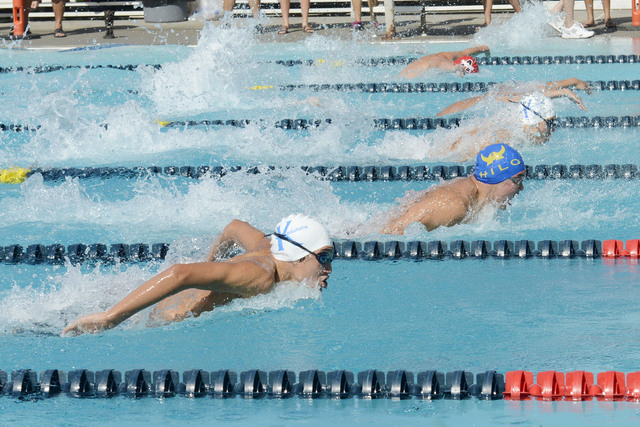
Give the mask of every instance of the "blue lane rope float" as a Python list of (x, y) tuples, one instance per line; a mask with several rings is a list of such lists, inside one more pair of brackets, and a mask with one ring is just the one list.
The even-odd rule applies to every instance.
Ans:
[[(480, 65), (547, 65), (570, 64), (592, 64), (633, 63), (639, 62), (639, 56), (633, 55), (579, 55), (575, 56), (569, 55), (543, 56), (507, 56), (495, 57), (479, 56), (477, 59)], [(301, 65), (308, 66), (315, 66), (326, 63), (336, 67), (352, 63), (362, 66), (406, 65), (418, 59), (418, 57), (406, 57), (396, 56), (391, 57), (359, 59), (348, 61), (342, 59), (334, 60), (317, 59), (297, 60), (286, 60), (266, 61), (266, 63), (273, 63), (289, 67)], [(129, 71), (133, 71), (142, 66), (162, 69), (162, 64), (107, 64), (105, 65), (73, 65), (0, 67), (0, 73), (12, 73), (26, 71), (32, 73), (46, 73), (74, 69), (111, 69)]]
[(640, 372), (625, 373), (613, 371), (599, 372), (595, 383), (593, 372), (573, 371), (566, 374), (555, 371), (538, 372), (535, 383), (532, 372), (522, 370), (499, 373), (493, 369), (474, 375), (471, 371), (459, 370), (445, 373), (437, 370), (426, 370), (415, 373), (404, 370), (384, 371), (373, 369), (358, 372), (356, 377), (352, 371), (340, 370), (331, 371), (311, 370), (303, 371), (298, 374), (290, 370), (263, 371), (256, 369), (241, 372), (239, 376), (234, 370), (205, 371), (200, 368), (182, 372), (182, 382), (178, 371), (167, 369), (151, 372), (144, 369), (136, 369), (123, 373), (113, 369), (94, 371), (80, 369), (67, 372), (51, 369), (41, 372), (39, 382), (37, 372), (29, 369), (12, 370), (10, 378), (5, 371), (0, 370), (0, 394), (12, 398), (44, 399), (64, 395), (74, 398), (112, 398), (118, 396), (137, 398), (151, 397), (160, 398), (179, 396), (190, 398), (284, 398), (295, 397), (317, 399), (321, 398), (338, 399), (354, 398), (375, 399), (388, 399), (461, 400), (475, 398), (479, 400), (527, 400), (533, 398), (540, 400), (563, 400), (578, 401), (595, 399), (609, 401), (640, 401)]
[[(167, 128), (174, 128), (200, 126), (226, 126), (243, 128), (253, 124), (264, 128), (273, 127), (285, 130), (303, 130), (317, 128), (334, 122), (332, 118), (312, 119), (284, 119), (273, 121), (262, 119), (226, 119), (178, 120), (155, 120), (160, 126)], [(463, 119), (456, 117), (449, 118), (435, 117), (417, 117), (391, 118), (374, 118), (371, 124), (379, 130), (431, 130), (439, 128), (449, 128), (458, 127)], [(561, 117), (556, 119), (557, 126), (561, 128), (595, 128), (640, 127), (640, 115), (628, 116), (573, 116)], [(17, 124), (10, 124), (0, 123), (0, 131), (9, 132), (16, 132), (37, 131), (41, 129), (41, 125)], [(100, 124), (103, 128), (108, 129), (108, 124)]]
[[(627, 257), (637, 259), (639, 255), (639, 239), (627, 240), (625, 251), (621, 240), (597, 240), (593, 239), (575, 240), (542, 240), (536, 241), (523, 239), (521, 240), (475, 240), (471, 241), (457, 240), (449, 242), (443, 241), (414, 241), (404, 242), (395, 240), (383, 241), (363, 241), (347, 240), (333, 241), (336, 259), (377, 261), (388, 260), (435, 260), (477, 258), (519, 259), (540, 258), (616, 258)], [(80, 243), (67, 246), (58, 243), (49, 245), (41, 244), (31, 244), (25, 248), (19, 244), (0, 246), (0, 262), (7, 264), (18, 264), (22, 263), (31, 265), (50, 264), (62, 264), (67, 261), (73, 264), (90, 263), (141, 262), (160, 261), (164, 260), (170, 248), (170, 243), (157, 243), (150, 245), (142, 243), (129, 244), (117, 243), (108, 246), (102, 243), (84, 244)]]
[[(219, 179), (231, 173), (259, 174), (274, 171), (281, 171), (298, 167), (252, 166), (170, 166), (164, 167), (152, 166), (150, 167), (104, 167), (33, 169), (16, 167), (0, 170), (0, 184), (20, 184), (33, 174), (41, 174), (44, 181), (60, 181), (68, 178), (87, 179), (110, 179), (114, 178), (133, 179), (155, 175), (184, 177), (193, 179), (214, 178)], [(473, 175), (474, 165), (448, 165), (359, 166), (299, 166), (306, 173), (319, 179), (338, 182), (419, 181), (448, 180)], [(583, 165), (579, 164), (569, 165), (558, 164), (548, 165), (527, 165), (525, 178), (535, 180), (619, 179), (632, 180), (640, 177), (637, 165), (631, 164)]]

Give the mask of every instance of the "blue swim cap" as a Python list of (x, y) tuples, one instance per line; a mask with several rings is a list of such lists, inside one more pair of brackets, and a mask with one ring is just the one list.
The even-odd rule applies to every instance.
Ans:
[(504, 181), (520, 172), (525, 170), (524, 162), (520, 154), (513, 148), (505, 144), (492, 144), (482, 150), (477, 156), (474, 175), (478, 181), (489, 184), (497, 184)]

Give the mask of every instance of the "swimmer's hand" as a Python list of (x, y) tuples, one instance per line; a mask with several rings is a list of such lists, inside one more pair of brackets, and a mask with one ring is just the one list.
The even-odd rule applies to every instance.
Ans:
[(574, 85), (577, 89), (586, 91), (586, 93), (591, 94), (592, 89), (594, 89), (585, 81), (581, 81), (583, 80), (576, 79), (576, 81)]
[(105, 329), (109, 329), (115, 327), (118, 323), (106, 312), (98, 312), (100, 313), (95, 313), (84, 316), (77, 319), (63, 330), (61, 334), (63, 336), (77, 336), (86, 333), (96, 333)]

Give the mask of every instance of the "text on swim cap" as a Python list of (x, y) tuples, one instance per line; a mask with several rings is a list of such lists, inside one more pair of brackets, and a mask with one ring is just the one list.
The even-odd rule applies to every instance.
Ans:
[[(290, 234), (292, 234), (298, 231), (308, 228), (308, 226), (304, 225), (289, 231), (289, 227), (291, 223), (291, 219), (287, 221), (283, 230), (281, 231), (279, 226), (275, 227), (278, 234), (281, 234), (294, 241), (296, 241), (290, 237)], [(280, 237), (276, 237), (278, 244), (278, 251), (282, 251), (284, 250), (283, 241)]]
[[(492, 168), (487, 171), (481, 172), (478, 174), (481, 178), (485, 178), (488, 176), (488, 172), (490, 171), (492, 176), (494, 175), (494, 168)], [(520, 160), (518, 159), (512, 159), (509, 163), (513, 166), (517, 166), (521, 164)], [(509, 166), (503, 167), (499, 163), (498, 168), (501, 172), (506, 170), (509, 169)]]

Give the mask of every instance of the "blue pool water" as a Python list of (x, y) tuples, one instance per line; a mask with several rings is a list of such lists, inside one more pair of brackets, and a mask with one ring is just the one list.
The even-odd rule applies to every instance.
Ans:
[[(266, 232), (285, 214), (300, 211), (317, 217), (336, 239), (390, 240), (375, 231), (379, 216), (409, 190), (422, 190), (435, 182), (329, 182), (303, 173), (301, 165), (361, 165), (471, 164), (451, 156), (440, 156), (437, 149), (453, 135), (463, 134), (471, 125), (431, 131), (382, 131), (371, 127), (374, 117), (431, 117), (466, 93), (411, 94), (259, 90), (252, 87), (274, 85), (396, 82), (401, 65), (361, 66), (356, 59), (418, 55), (467, 47), (463, 44), (371, 44), (358, 40), (330, 40), (317, 35), (300, 44), (255, 44), (249, 30), (205, 28), (197, 47), (126, 47), (66, 52), (5, 51), (0, 66), (103, 65), (141, 64), (136, 70), (70, 68), (48, 73), (0, 73), (2, 101), (17, 107), (0, 111), (0, 122), (41, 126), (37, 132), (0, 132), (0, 167), (111, 167), (208, 165), (297, 166), (258, 174), (231, 173), (221, 179), (147, 176), (136, 179), (71, 179), (52, 183), (35, 174), (20, 185), (0, 184), (0, 245), (167, 242), (172, 246), (165, 263), (98, 265), (0, 265), (0, 370), (19, 369), (162, 369), (303, 370), (314, 369), (446, 371), (574, 370), (635, 372), (639, 367), (638, 265), (629, 260), (610, 263), (590, 259), (335, 261), (328, 289), (322, 293), (303, 284), (283, 284), (272, 294), (236, 302), (195, 319), (157, 328), (145, 327), (148, 311), (103, 334), (62, 339), (58, 332), (77, 316), (108, 308), (154, 274), (173, 263), (202, 260), (216, 234), (233, 218), (245, 219)], [(1, 422), (48, 418), (74, 425), (94, 421), (113, 423), (165, 423), (173, 421), (208, 425), (212, 420), (274, 425), (297, 422), (325, 424), (340, 415), (361, 424), (415, 421), (452, 424), (637, 422), (639, 405), (632, 402), (557, 402), (344, 400), (92, 399), (56, 398), (26, 403), (0, 396)], [(530, 180), (506, 212), (484, 211), (476, 221), (429, 233), (414, 225), (398, 240), (637, 239), (638, 179), (632, 180)], [(540, 148), (515, 141), (528, 164), (638, 164), (638, 128), (560, 129)], [(541, 21), (527, 31), (516, 21), (505, 24), (507, 29), (519, 28), (518, 37), (506, 38), (495, 28), (480, 32), (474, 42), (491, 44), (493, 56), (636, 54), (631, 38), (570, 42), (547, 38)], [(471, 82), (546, 81), (574, 76), (586, 80), (637, 80), (637, 64), (486, 66)], [(555, 102), (559, 117), (640, 115), (637, 91), (597, 91), (582, 95), (587, 111), (564, 99)], [(292, 131), (268, 126), (163, 128), (155, 120), (245, 119), (275, 121), (285, 118), (331, 118), (333, 122), (315, 129)], [(490, 112), (475, 108), (466, 124), (508, 112), (492, 105)], [(284, 67), (273, 60), (324, 59), (313, 66)], [(425, 83), (462, 81), (457, 77), (435, 73), (424, 76)]]

